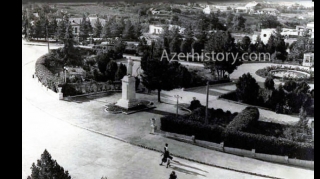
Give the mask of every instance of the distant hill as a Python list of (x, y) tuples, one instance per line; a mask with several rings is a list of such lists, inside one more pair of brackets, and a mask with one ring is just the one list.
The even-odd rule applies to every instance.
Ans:
[[(197, 2), (248, 2), (252, 0), (128, 0), (126, 1), (121, 1), (124, 2), (149, 2), (147, 3), (154, 2), (165, 2), (178, 3)], [(22, 4), (30, 2), (47, 3), (71, 3), (82, 2), (80, 3), (86, 2), (90, 3), (95, 2), (119, 2), (119, 0), (22, 0)]]

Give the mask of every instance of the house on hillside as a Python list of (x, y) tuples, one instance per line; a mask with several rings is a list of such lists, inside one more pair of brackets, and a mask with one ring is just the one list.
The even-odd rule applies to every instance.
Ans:
[(262, 42), (265, 44), (267, 44), (270, 37), (275, 31), (277, 29), (273, 28), (269, 28), (265, 29), (261, 29), (260, 37)]
[(256, 11), (257, 10), (262, 8), (260, 7), (262, 7), (260, 3), (254, 1), (252, 2), (248, 2), (250, 3), (246, 4), (245, 8), (246, 8), (248, 13), (251, 14), (255, 13)]
[(280, 14), (280, 11), (276, 10), (278, 9), (272, 8), (264, 8), (257, 10), (257, 14), (267, 14), (277, 16)]
[(304, 56), (302, 65), (304, 66), (311, 67), (314, 65), (314, 53), (305, 53)]
[(248, 11), (246, 7), (238, 7), (234, 8), (236, 13), (247, 13)]
[(149, 34), (161, 34), (163, 32), (165, 25), (151, 25), (150, 23), (149, 28)]

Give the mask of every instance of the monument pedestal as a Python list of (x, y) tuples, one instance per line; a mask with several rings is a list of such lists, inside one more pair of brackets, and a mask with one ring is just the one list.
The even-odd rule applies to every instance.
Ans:
[(135, 107), (139, 102), (140, 101), (136, 99), (135, 84), (135, 77), (134, 77), (130, 75), (127, 75), (123, 77), (122, 82), (122, 97), (115, 105), (125, 109), (129, 109)]

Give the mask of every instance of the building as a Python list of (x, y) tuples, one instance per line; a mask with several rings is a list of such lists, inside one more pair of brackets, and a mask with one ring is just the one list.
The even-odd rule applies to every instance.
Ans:
[(168, 31), (169, 29), (170, 31), (175, 29), (176, 28), (178, 29), (180, 34), (183, 34), (185, 30), (185, 28), (183, 28), (177, 25), (149, 25), (149, 34), (161, 34), (163, 31), (165, 27), (168, 27)]
[(296, 29), (298, 33), (298, 36), (302, 36), (306, 30), (307, 32), (310, 37), (310, 38), (314, 38), (314, 22), (312, 22), (308, 23), (306, 26), (296, 26)]
[(163, 32), (165, 25), (149, 25), (149, 33), (152, 34), (161, 34)]
[(304, 56), (302, 65), (307, 67), (311, 67), (314, 66), (314, 53), (305, 53)]
[(236, 7), (235, 9), (236, 13), (248, 13), (248, 11), (246, 7)]
[(210, 14), (211, 13), (211, 9), (209, 5), (208, 5), (203, 9), (203, 13), (206, 14)]
[(275, 31), (277, 29), (273, 28), (269, 28), (265, 29), (261, 29), (260, 37), (262, 42), (265, 44), (267, 44), (270, 37)]
[(299, 35), (297, 29), (295, 29), (283, 28), (281, 34), (282, 35), (287, 39), (290, 38), (297, 38)]
[(275, 15), (276, 16), (280, 14), (280, 11), (276, 10), (278, 9), (270, 8), (263, 8), (258, 10), (257, 9), (257, 14), (264, 14)]
[(215, 8), (223, 12), (231, 10), (231, 7), (229, 6), (215, 6)]
[(250, 3), (246, 4), (245, 8), (246, 8), (248, 13), (251, 14), (255, 13), (257, 11), (255, 10), (261, 9), (261, 4), (254, 1), (252, 2), (248, 2)]

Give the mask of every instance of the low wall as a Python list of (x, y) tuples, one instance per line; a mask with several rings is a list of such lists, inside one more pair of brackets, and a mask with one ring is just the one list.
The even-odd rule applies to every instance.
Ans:
[(273, 162), (283, 164), (296, 166), (305, 168), (314, 169), (314, 161), (310, 161), (295, 159), (291, 159), (286, 156), (271, 155), (267, 154), (257, 153), (256, 154), (255, 149), (249, 150), (234, 148), (229, 147), (225, 147), (223, 142), (219, 144), (211, 142), (205, 141), (196, 140), (195, 137), (178, 134), (167, 132), (166, 131), (165, 136), (165, 137), (188, 143), (206, 148), (215, 150), (232, 154), (246, 157), (258, 159), (270, 162)]

